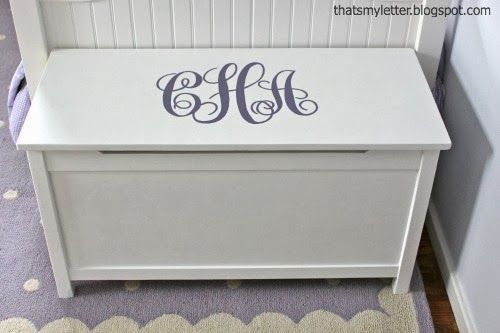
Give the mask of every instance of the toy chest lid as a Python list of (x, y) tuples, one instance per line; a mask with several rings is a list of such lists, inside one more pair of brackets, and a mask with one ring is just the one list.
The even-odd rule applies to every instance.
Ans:
[(255, 151), (402, 150), (445, 149), (450, 148), (450, 141), (414, 51), (410, 49), (212, 49), (84, 50), (52, 51), (17, 144), (20, 149), (35, 150), (192, 151)]

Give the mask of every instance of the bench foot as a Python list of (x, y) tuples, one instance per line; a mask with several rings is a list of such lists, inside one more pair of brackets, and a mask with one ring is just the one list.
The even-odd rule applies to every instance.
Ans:
[(411, 279), (399, 277), (397, 277), (393, 279), (392, 287), (394, 295), (395, 294), (405, 294), (409, 292), (410, 281)]
[(56, 281), (57, 292), (60, 299), (61, 298), (72, 298), (74, 295), (74, 288), (71, 283), (70, 281)]

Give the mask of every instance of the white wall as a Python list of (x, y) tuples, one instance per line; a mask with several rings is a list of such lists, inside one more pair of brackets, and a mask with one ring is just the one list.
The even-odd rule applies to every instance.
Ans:
[(500, 332), (500, 151), (500, 2), (496, 0), (483, 1), (465, 0), (462, 5), (482, 5), (491, 6), (492, 16), (471, 17), (462, 16), (451, 22), (447, 33), (446, 42), (448, 56), (445, 77), (446, 101), (443, 116), (453, 143), (452, 150), (441, 155), (433, 196), (444, 241), (440, 246), (449, 250), (452, 274), (459, 289), (472, 324), (479, 333)]

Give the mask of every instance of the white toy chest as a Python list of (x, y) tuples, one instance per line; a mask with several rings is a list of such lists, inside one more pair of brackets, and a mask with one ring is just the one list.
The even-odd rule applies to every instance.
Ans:
[(123, 50), (66, 50), (52, 51), (17, 146), (27, 150), (58, 290), (61, 297), (73, 296), (71, 280), (138, 279), (245, 279), (296, 278), (394, 277), (394, 292), (407, 292), (429, 198), (439, 151), (451, 147), (449, 139), (413, 49), (289, 49)]

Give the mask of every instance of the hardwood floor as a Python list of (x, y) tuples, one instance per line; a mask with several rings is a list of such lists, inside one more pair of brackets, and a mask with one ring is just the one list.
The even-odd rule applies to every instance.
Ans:
[(438, 333), (459, 332), (446, 291), (444, 283), (431, 245), (427, 230), (424, 227), (424, 230), (420, 244), (417, 258), (417, 262), (423, 278), (426, 295), (428, 300), (436, 332)]

